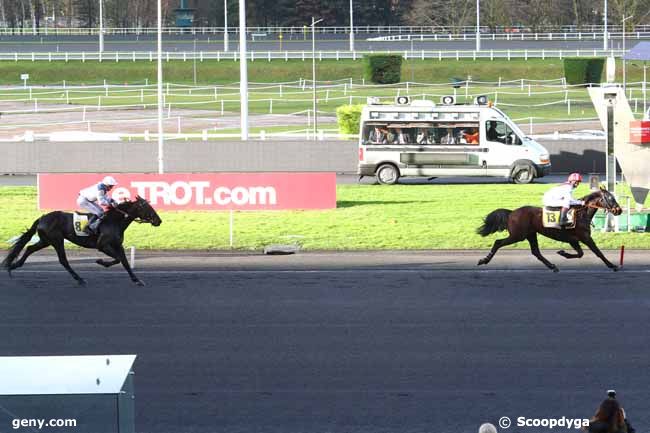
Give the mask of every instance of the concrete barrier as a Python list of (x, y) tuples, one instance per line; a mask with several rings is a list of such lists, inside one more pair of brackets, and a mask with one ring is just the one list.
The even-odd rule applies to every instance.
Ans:
[[(192, 141), (180, 141), (174, 140), (165, 142), (165, 171), (170, 173), (179, 172), (264, 172), (285, 171), (355, 173), (357, 169), (358, 154), (356, 142), (352, 141)], [(32, 142), (0, 142), (0, 173), (47, 173), (114, 172), (157, 173), (157, 142), (93, 142), (89, 143), (36, 141)], [(605, 171), (605, 143), (601, 140), (544, 140), (540, 142), (550, 151), (554, 174), (577, 171), (585, 173)]]

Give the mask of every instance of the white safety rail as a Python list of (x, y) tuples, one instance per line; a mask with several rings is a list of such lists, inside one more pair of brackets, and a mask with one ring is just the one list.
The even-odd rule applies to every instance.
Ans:
[[(373, 51), (319, 50), (313, 54), (317, 60), (359, 59), (368, 54), (373, 54), (377, 52), (401, 55), (406, 59), (474, 59), (522, 59), (536, 58), (545, 59), (549, 58), (584, 57), (606, 57), (611, 56), (620, 57), (623, 53), (623, 49), (612, 49), (608, 50), (596, 49), (494, 49), (477, 51), (469, 50), (388, 50)], [(46, 61), (50, 62), (59, 61), (76, 61), (125, 62), (148, 61), (152, 62), (156, 60), (156, 53), (152, 51), (105, 51), (102, 52), (0, 52), (0, 61)], [(163, 61), (169, 61), (240, 60), (238, 51), (223, 52), (219, 51), (168, 51), (163, 53)], [(312, 59), (312, 52), (303, 50), (265, 51), (248, 51), (247, 57), (248, 61), (299, 60), (306, 61)]]
[[(475, 26), (384, 26), (354, 25), (354, 33), (405, 34), (421, 33), (430, 34), (473, 34), (477, 31)], [(602, 35), (603, 31), (603, 25), (584, 25), (579, 28), (570, 25), (562, 26), (543, 25), (536, 28), (514, 26), (490, 28), (482, 25), (480, 29), (482, 35), (501, 34), (517, 35), (522, 34), (549, 34), (580, 33), (585, 34), (594, 33)], [(22, 28), (0, 27), (0, 36), (92, 36), (98, 34), (99, 28), (80, 28), (44, 27), (34, 28), (30, 25)], [(166, 35), (192, 36), (201, 35), (216, 35), (224, 33), (224, 26), (214, 26), (212, 27), (163, 27), (162, 32)], [(302, 35), (310, 31), (302, 26), (253, 26), (246, 29), (247, 34), (257, 33), (276, 34), (295, 34)], [(157, 35), (157, 27), (104, 27), (104, 35)], [(350, 26), (320, 26), (315, 29), (317, 33), (336, 34), (344, 34), (350, 31)], [(650, 32), (650, 25), (636, 25), (629, 33)], [(622, 26), (615, 24), (608, 26), (608, 33), (622, 33)], [(228, 27), (228, 33), (239, 33), (239, 27)]]
[[(156, 120), (153, 110), (157, 106), (155, 84), (113, 84), (105, 81), (91, 85), (80, 85), (67, 82), (48, 86), (0, 86), (0, 104), (4, 120), (0, 125), (0, 137), (16, 136), (26, 131), (32, 131), (37, 135), (46, 131), (71, 130), (91, 132), (112, 132), (122, 137), (153, 136), (145, 130), (153, 130)], [(536, 125), (547, 122), (596, 120), (592, 104), (584, 85), (568, 85), (564, 78), (542, 80), (527, 79), (484, 81), (479, 79), (437, 83), (409, 82), (387, 85), (370, 85), (361, 80), (347, 79), (317, 82), (317, 96), (320, 108), (318, 114), (332, 125), (337, 106), (348, 104), (364, 104), (370, 95), (390, 101), (396, 96), (407, 95), (414, 99), (440, 100), (442, 96), (454, 94), (459, 102), (471, 102), (477, 95), (486, 95), (497, 106), (509, 112), (533, 134), (537, 129)], [(221, 85), (191, 85), (168, 83), (164, 84), (165, 131), (180, 139), (197, 134), (203, 139), (236, 138), (238, 128), (226, 120), (239, 110), (239, 88), (237, 82)], [(312, 81), (305, 79), (281, 83), (249, 83), (249, 103), (254, 114), (265, 117), (267, 123), (259, 126), (256, 133), (262, 140), (290, 135), (307, 136), (313, 123), (312, 100)], [(646, 82), (627, 82), (628, 99), (634, 112), (641, 114), (646, 107)], [(281, 132), (270, 125), (281, 126)]]
[[(517, 33), (493, 33), (481, 34), (480, 39), (484, 41), (593, 41), (602, 41), (603, 35), (602, 30), (600, 33), (596, 32), (539, 32), (531, 33), (527, 32)], [(376, 42), (415, 41), (437, 42), (438, 41), (473, 41), (477, 38), (475, 31), (471, 33), (407, 33), (368, 37), (367, 40)], [(625, 32), (625, 40), (642, 39), (650, 39), (650, 30)], [(623, 32), (614, 32), (608, 31), (608, 39), (623, 39)]]

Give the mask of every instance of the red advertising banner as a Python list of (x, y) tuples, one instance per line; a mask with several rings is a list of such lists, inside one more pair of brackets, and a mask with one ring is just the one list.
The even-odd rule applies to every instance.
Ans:
[(650, 121), (631, 121), (630, 124), (630, 142), (636, 144), (650, 144)]
[(77, 209), (76, 201), (80, 190), (98, 183), (107, 175), (113, 176), (119, 183), (110, 194), (117, 201), (134, 197), (138, 195), (150, 201), (154, 208), (162, 210), (201, 210), (205, 211), (236, 210), (332, 209), (336, 207), (336, 173), (221, 173), (199, 174), (133, 174), (106, 173), (102, 174), (39, 174), (38, 181), (39, 210)]

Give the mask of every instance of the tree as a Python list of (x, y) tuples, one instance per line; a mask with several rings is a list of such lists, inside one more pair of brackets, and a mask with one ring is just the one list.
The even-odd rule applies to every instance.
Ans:
[(493, 33), (499, 27), (505, 27), (511, 25), (511, 21), (506, 0), (483, 0), (481, 3), (481, 24), (489, 27)]
[(474, 0), (460, 0), (456, 2), (451, 2), (443, 0), (413, 0), (408, 12), (404, 13), (404, 22), (409, 25), (418, 26), (453, 26), (457, 27), (469, 25), (472, 15), (475, 14)]

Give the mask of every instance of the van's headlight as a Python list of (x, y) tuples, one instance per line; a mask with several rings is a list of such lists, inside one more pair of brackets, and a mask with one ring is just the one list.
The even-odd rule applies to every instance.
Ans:
[(550, 157), (548, 154), (544, 154), (540, 156), (540, 163), (543, 164), (549, 164), (550, 162)]

